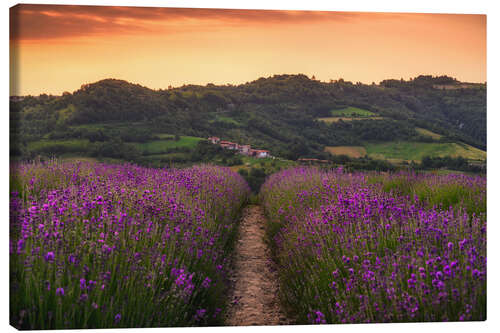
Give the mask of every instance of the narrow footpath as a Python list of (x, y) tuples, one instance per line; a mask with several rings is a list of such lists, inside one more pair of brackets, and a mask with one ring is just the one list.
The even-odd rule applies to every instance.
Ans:
[(278, 277), (270, 256), (270, 251), (264, 240), (265, 232), (265, 217), (261, 206), (252, 205), (244, 208), (242, 220), (240, 225), (239, 234), (235, 250), (235, 256), (234, 269), (231, 275), (232, 286), (231, 295), (231, 303), (227, 313), (226, 324), (233, 326), (268, 325), (277, 325), (290, 324), (280, 307), (278, 296)]

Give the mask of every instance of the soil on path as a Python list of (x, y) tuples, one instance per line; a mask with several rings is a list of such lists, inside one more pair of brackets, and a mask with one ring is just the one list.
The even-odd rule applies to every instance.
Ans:
[(278, 276), (270, 256), (270, 251), (264, 240), (265, 232), (265, 219), (262, 207), (258, 206), (247, 206), (243, 212), (243, 216), (240, 226), (238, 239), (235, 250), (234, 268), (231, 275), (232, 286), (231, 295), (231, 303), (228, 310), (226, 320), (226, 325), (237, 326), (264, 325), (277, 325), (290, 324), (280, 307), (278, 296)]

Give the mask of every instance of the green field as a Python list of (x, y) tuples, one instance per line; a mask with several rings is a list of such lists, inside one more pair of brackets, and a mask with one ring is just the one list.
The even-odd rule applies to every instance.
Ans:
[(66, 155), (61, 155), (58, 159), (63, 162), (84, 162), (95, 163), (99, 162), (111, 164), (119, 164), (126, 163), (126, 161), (122, 159), (113, 158), (107, 157), (93, 157), (77, 156), (69, 154), (64, 154)]
[(414, 129), (420, 134), (426, 136), (428, 136), (434, 139), (439, 139), (443, 136), (442, 135), (435, 133), (429, 130), (422, 128), (418, 128), (418, 127)]
[(157, 140), (151, 141), (144, 143), (134, 143), (138, 149), (140, 149), (145, 155), (150, 154), (158, 154), (167, 153), (169, 149), (186, 147), (189, 148), (194, 148), (199, 141), (204, 139), (203, 138), (187, 136), (181, 136), (179, 141), (171, 140)]
[(27, 148), (32, 151), (38, 152), (40, 151), (53, 149), (55, 147), (59, 147), (66, 151), (85, 151), (88, 149), (88, 145), (89, 141), (85, 139), (56, 140), (43, 139), (43, 140), (34, 141), (27, 143)]
[(370, 111), (350, 106), (350, 107), (345, 108), (336, 110), (331, 110), (330, 113), (332, 117), (371, 117), (376, 116), (376, 114)]
[(148, 160), (153, 160), (151, 161), (158, 160), (175, 160), (181, 158), (185, 158), (185, 159), (189, 158), (189, 154), (187, 153), (170, 153), (168, 154), (157, 154), (149, 156), (148, 155)]
[(379, 120), (386, 119), (383, 117), (378, 117), (372, 116), (374, 117), (329, 117), (317, 118), (317, 120), (322, 121), (328, 123), (339, 122), (340, 120), (345, 121), (350, 121), (369, 120)]
[(333, 155), (346, 155), (350, 157), (357, 158), (362, 157), (366, 155), (366, 150), (364, 147), (360, 146), (329, 146), (325, 147), (325, 152), (328, 152)]
[(412, 142), (388, 142), (386, 143), (366, 144), (365, 146), (368, 156), (379, 159), (410, 161), (421, 161), (424, 156), (439, 157), (449, 156), (452, 157), (462, 157), (473, 160), (486, 160), (486, 152), (465, 144), (449, 143), (434, 143)]
[(171, 134), (163, 133), (159, 133), (161, 134), (155, 134), (156, 137), (160, 139), (173, 139), (175, 136)]

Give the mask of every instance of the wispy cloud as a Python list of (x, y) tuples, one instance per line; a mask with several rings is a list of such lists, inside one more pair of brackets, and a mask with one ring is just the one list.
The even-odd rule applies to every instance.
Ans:
[(100, 35), (150, 33), (167, 33), (174, 25), (178, 30), (188, 26), (208, 24), (212, 26), (217, 25), (222, 27), (226, 26), (299, 23), (331, 21), (344, 22), (359, 19), (361, 13), (341, 12), (297, 11), (256, 10), (211, 9), (135, 7), (89, 6), (57, 5), (19, 5), (11, 8), (10, 33), (11, 40), (40, 40)]

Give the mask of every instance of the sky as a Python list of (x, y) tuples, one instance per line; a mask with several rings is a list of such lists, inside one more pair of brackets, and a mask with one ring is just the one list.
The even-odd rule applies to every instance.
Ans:
[(486, 82), (486, 15), (298, 11), (242, 10), (55, 5), (18, 5), (10, 9), (10, 95), (60, 94), (77, 90), (81, 85), (109, 78), (121, 79), (155, 89), (180, 86), (184, 84), (240, 84), (276, 74), (305, 74), (323, 81), (342, 78), (351, 82), (377, 83), (385, 79), (408, 79), (422, 74), (449, 75), (466, 82)]

